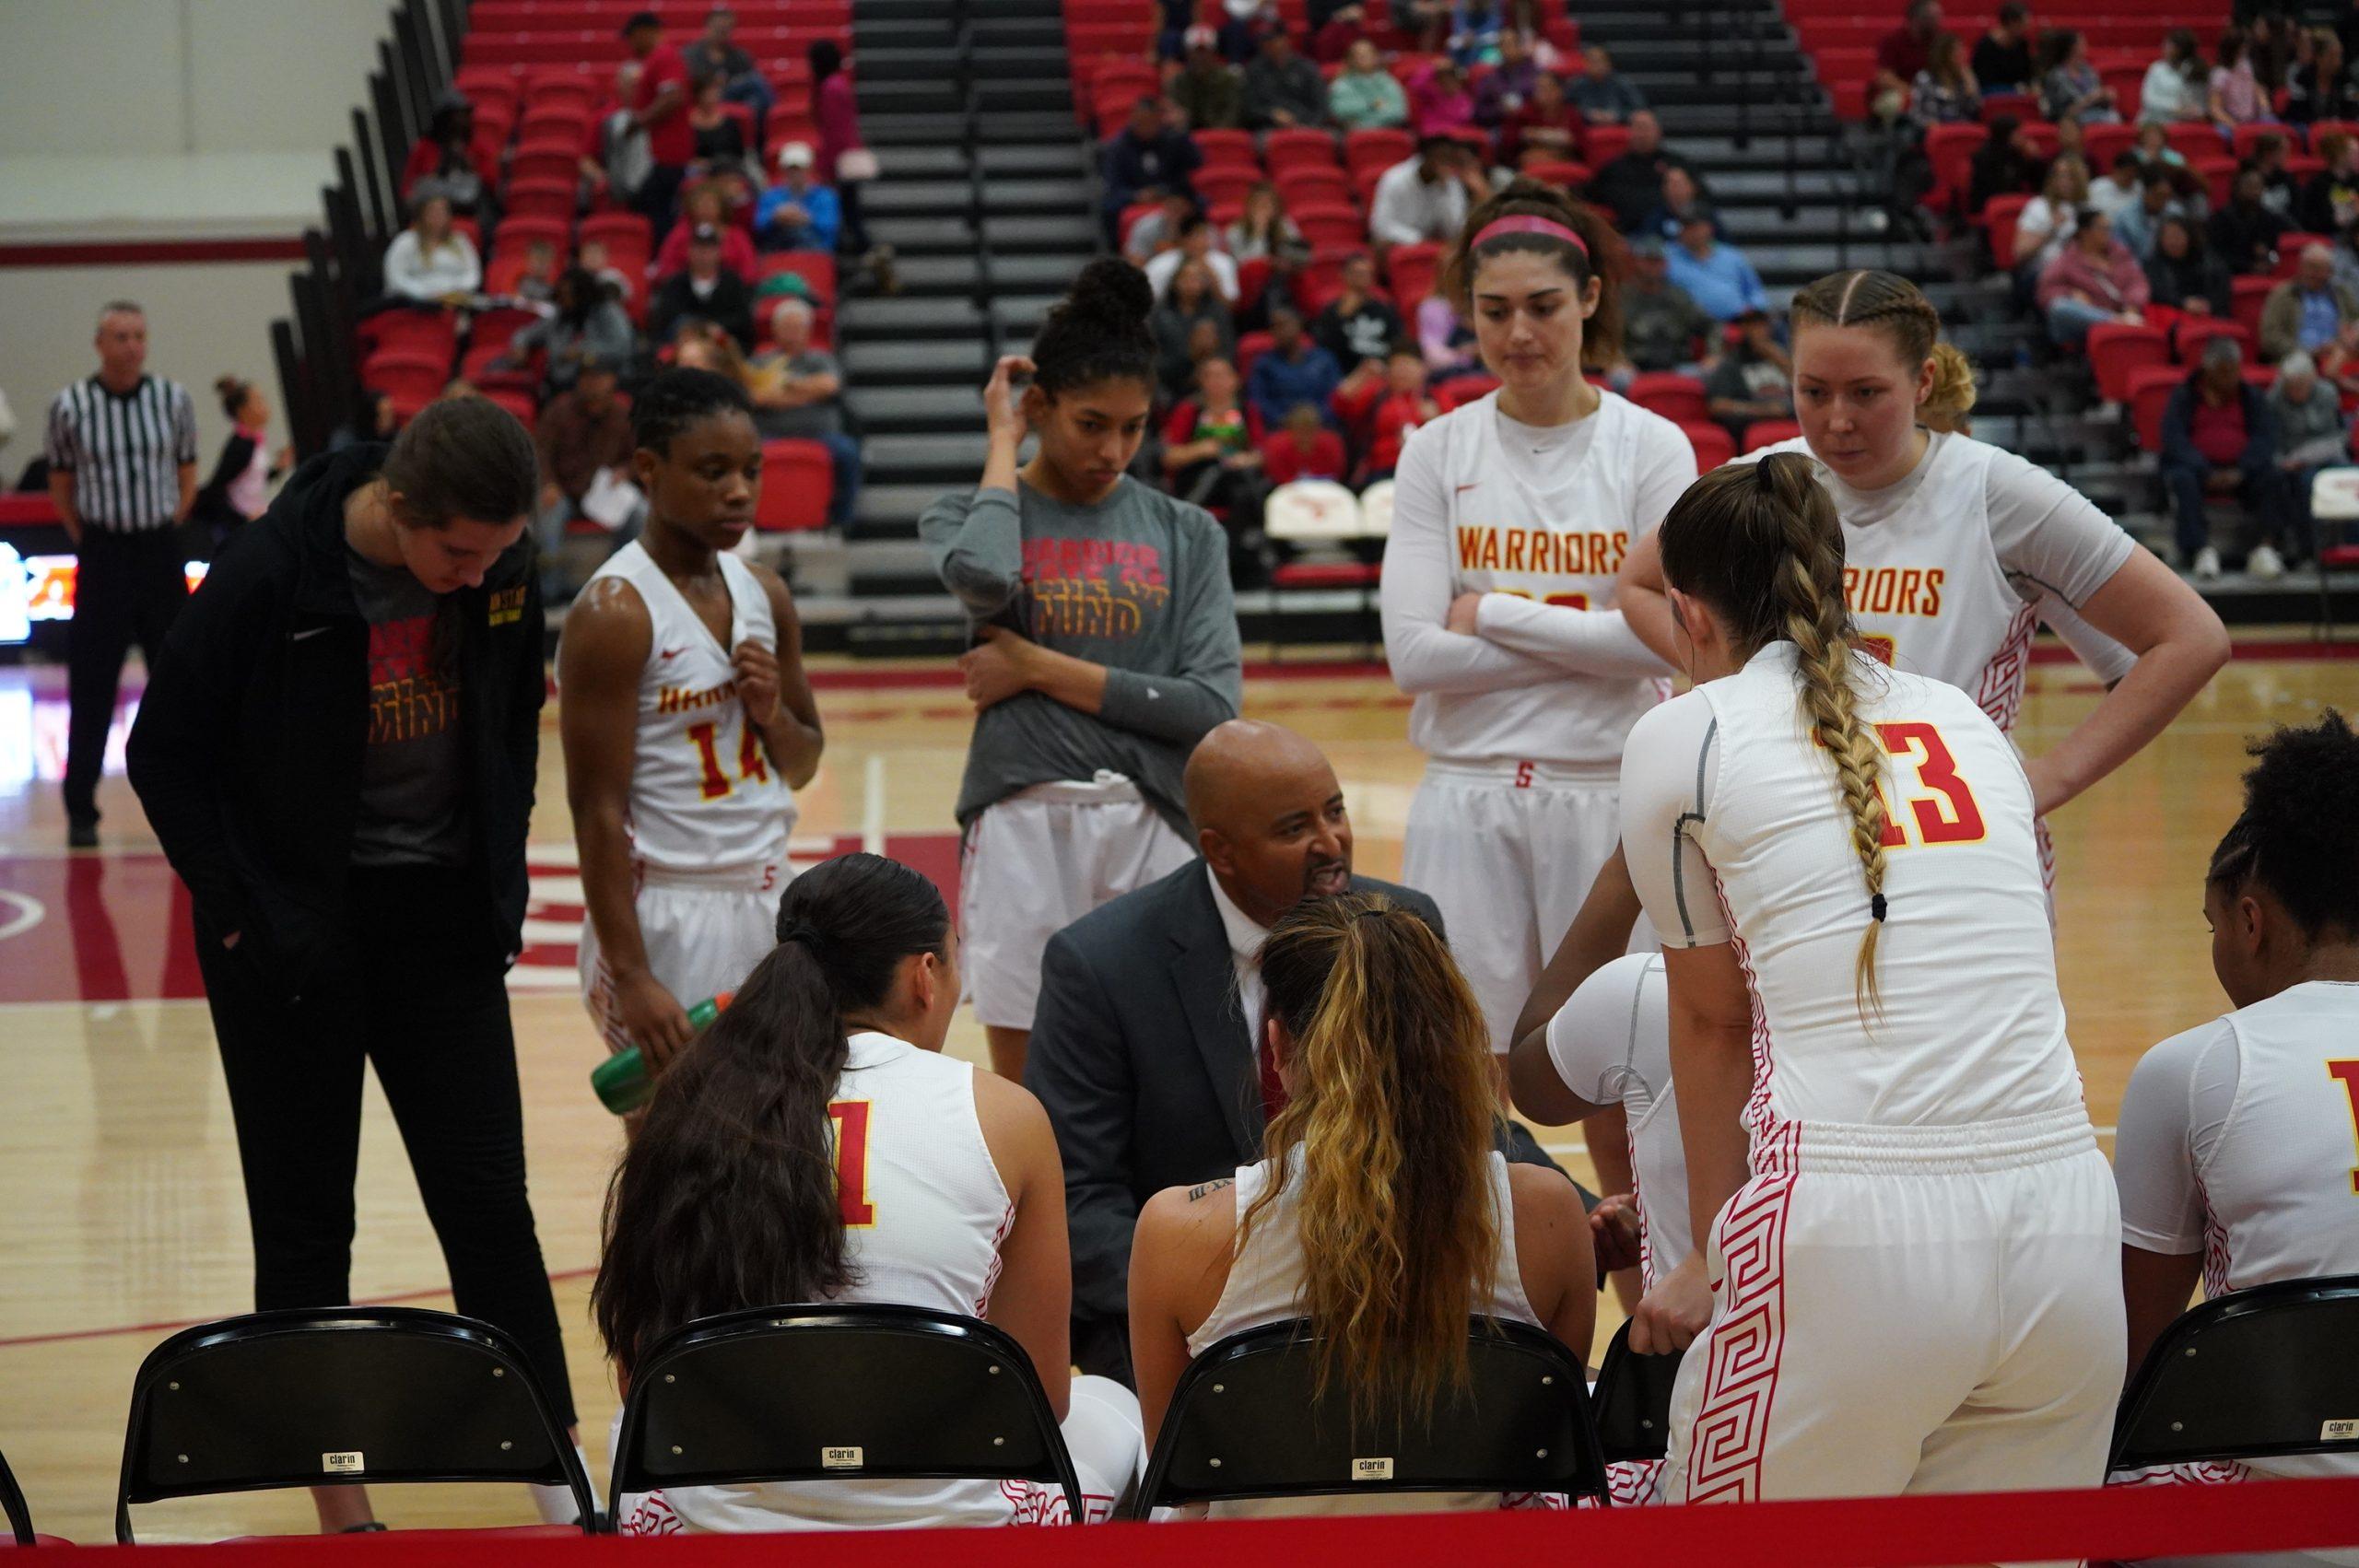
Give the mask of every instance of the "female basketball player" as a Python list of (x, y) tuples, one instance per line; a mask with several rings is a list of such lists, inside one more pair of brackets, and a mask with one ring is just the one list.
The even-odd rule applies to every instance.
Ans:
[[(2010, 733), (2017, 718), (2042, 598), (2061, 608), (2048, 618), (2085, 650), (2075, 617), (2123, 647), (2127, 653), (2083, 656), (2113, 688), (2063, 742), (2025, 764), (2042, 815), (2069, 802), (2135, 755), (2180, 711), (2227, 658), (2227, 638), (2218, 617), (2189, 586), (2064, 482), (2000, 447), (1923, 427), (1957, 419), (1975, 401), (1972, 367), (1956, 348), (1940, 342), (1937, 310), (1914, 284), (1888, 272), (1859, 271), (1825, 276), (1793, 297), (1794, 385), (1802, 437), (1767, 451), (1806, 451), (1824, 464), (1846, 535), (1847, 600), (1868, 649), (1897, 668), (1960, 686)], [(1675, 648), (1656, 546), (1639, 544), (1624, 565), (1620, 586), (1632, 627), (1667, 657)], [(2040, 835), (2044, 872), (2050, 860), (2044, 826)]]
[[(1267, 1159), (1216, 1183), (1162, 1190), (1142, 1209), (1132, 1254), (1130, 1308), (1133, 1367), (1150, 1439), (1190, 1359), (1228, 1334), (1302, 1316), (1323, 1340), (1324, 1375), (1346, 1387), (1357, 1412), (1412, 1420), (1463, 1378), (1469, 1315), (1485, 1313), (1543, 1327), (1585, 1357), (1594, 1324), (1595, 1281), (1589, 1230), (1575, 1188), (1555, 1170), (1508, 1163), (1493, 1149), (1497, 1094), (1487, 1026), (1448, 948), (1424, 921), (1379, 895), (1349, 895), (1301, 904), (1277, 922), (1260, 950), (1268, 1040), (1288, 1097), (1266, 1132)], [(1215, 1515), (1495, 1508), (1504, 1501), (1496, 1494), (1368, 1500), (1327, 1498), (1215, 1504)]]
[[(979, 488), (937, 499), (919, 525), (943, 579), (980, 625), (978, 644), (959, 661), (977, 717), (956, 813), (967, 834), (961, 900), (972, 1000), (999, 1073), (1020, 1078), (1047, 939), (1101, 903), (1171, 872), (1191, 859), (1180, 773), (1196, 741), (1239, 710), (1240, 645), (1221, 528), (1205, 511), (1127, 477), (1153, 404), (1156, 348), (1145, 323), (1153, 300), (1142, 274), (1122, 261), (1104, 258), (1086, 266), (1026, 357), (1002, 358), (985, 392), (991, 444)], [(1039, 433), (1037, 455), (1018, 468), (1027, 430)]]
[(1534, 181), (1520, 181), (1473, 211), (1443, 272), (1444, 286), (1473, 321), (1482, 357), (1501, 388), (1419, 427), (1402, 450), (1380, 591), (1387, 653), (1396, 683), (1414, 697), (1409, 737), (1429, 758), (1408, 816), (1402, 881), (1437, 900), (1498, 1050), (1503, 1051), (1545, 954), (1565, 930), (1614, 842), (1616, 766), (1630, 723), (1664, 696), (1667, 667), (1631, 633), (1615, 606), (1615, 573), (1628, 546), (1654, 528), (1696, 472), (1691, 446), (1675, 425), (1583, 380), (1583, 360), (1609, 354), (1618, 338), (1617, 238), (1596, 213)]
[[(593, 1314), (626, 1389), (640, 1357), (665, 1335), (696, 1317), (769, 1304), (829, 1301), (908, 1305), (984, 1316), (1022, 1344), (1062, 1420), (1094, 1520), (1105, 1517), (1140, 1459), (1137, 1401), (1121, 1385), (1068, 1371), (1069, 1272), (1062, 1168), (1048, 1118), (1029, 1092), (940, 1052), (958, 996), (955, 938), (942, 896), (922, 874), (884, 858), (855, 853), (825, 862), (790, 883), (779, 907), (779, 945), (753, 969), (733, 1003), (662, 1078), (610, 1187)], [(986, 1480), (849, 1480), (675, 1489), (624, 1501), (626, 1534), (1069, 1522), (1061, 1489)]]
[(561, 735), (586, 913), (578, 954), (585, 1000), (611, 1050), (637, 1045), (659, 1071), (691, 1037), (685, 1008), (737, 985), (769, 948), (798, 790), (815, 776), (825, 738), (801, 659), (799, 619), (778, 575), (732, 553), (751, 526), (760, 483), (761, 445), (744, 389), (712, 371), (675, 369), (653, 379), (632, 405), (636, 476), (650, 503), (644, 532), (604, 564), (569, 611), (558, 655)]
[[(2101, 1479), (2124, 1362), (2114, 1186), (2087, 1117), (2064, 1024), (2033, 830), (2033, 794), (2017, 756), (1989, 717), (1956, 688), (1883, 665), (1851, 645), (1841, 525), (1809, 459), (1784, 453), (1706, 475), (1671, 510), (1660, 546), (1684, 664), (1697, 686), (1634, 726), (1622, 775), (1623, 837), (1635, 886), (1663, 940), (1672, 1072), (1684, 1130), (1695, 1258), (1716, 1297), (1708, 1326), (1682, 1364), (1662, 1491), (1670, 1501), (2084, 1486)], [(1632, 1346), (1655, 1349), (1642, 1312)]]

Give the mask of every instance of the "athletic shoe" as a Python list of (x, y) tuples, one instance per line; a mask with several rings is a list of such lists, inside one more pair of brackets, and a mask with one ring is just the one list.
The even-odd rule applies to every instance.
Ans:
[(2194, 559), (2192, 569), (2195, 576), (2202, 579), (2216, 579), (2222, 576), (2221, 561), (2217, 549), (2208, 544), (2199, 550)]
[(98, 848), (100, 843), (96, 820), (76, 820), (69, 823), (67, 839), (68, 848), (82, 849)]
[(2283, 559), (2271, 546), (2264, 544), (2255, 548), (2248, 558), (2246, 569), (2250, 576), (2262, 580), (2273, 580), (2283, 576), (2286, 568)]

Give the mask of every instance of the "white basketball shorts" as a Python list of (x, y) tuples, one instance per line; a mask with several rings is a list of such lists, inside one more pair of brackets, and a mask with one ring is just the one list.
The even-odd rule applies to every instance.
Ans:
[[(734, 990), (775, 944), (776, 910), (791, 872), (783, 861), (692, 873), (640, 866), (634, 904), (651, 971), (685, 1009), (722, 992)], [(612, 978), (600, 952), (593, 922), (585, 918), (577, 954), (585, 1003), (611, 1052), (627, 1048), (634, 1043), (623, 1037), (612, 1013)]]
[(963, 983), (978, 1021), (987, 1026), (1027, 1030), (1033, 1025), (1044, 946), (1056, 932), (1113, 898), (1168, 874), (1193, 858), (1193, 848), (1167, 824), (1127, 777), (1102, 770), (1093, 781), (1062, 781), (1034, 786), (990, 805), (971, 823), (964, 843), (960, 905)]

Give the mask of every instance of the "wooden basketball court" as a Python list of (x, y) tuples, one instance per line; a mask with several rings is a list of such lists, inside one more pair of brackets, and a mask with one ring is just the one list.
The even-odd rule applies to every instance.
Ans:
[[(185, 905), (120, 773), (120, 729), (102, 792), (104, 850), (69, 857), (56, 790), (66, 728), (62, 672), (0, 669), (0, 1441), (44, 1530), (88, 1541), (108, 1539), (128, 1387), (140, 1357), (175, 1327), (249, 1308), (251, 1259), (229, 1113), (188, 944)], [(2353, 666), (2307, 643), (2247, 644), (2167, 735), (2058, 818), (2060, 958), (2074, 1041), (2097, 1124), (2108, 1131), (2131, 1065), (2153, 1042), (2223, 1012), (2198, 903), (2209, 850), (2236, 813), (2246, 737), (2359, 698)], [(573, 991), (571, 942), (580, 910), (552, 709), (545, 720), (530, 947), (513, 985), (534, 1207), (566, 1334), (585, 1443), (600, 1475), (615, 1392), (585, 1312), (604, 1185), (620, 1135), (585, 1082), (602, 1051)], [(868, 846), (948, 879), (957, 865), (951, 810), (970, 718), (944, 667), (819, 662), (827, 758), (801, 803), (798, 857)], [(1379, 670), (1257, 666), (1247, 685), (1247, 713), (1295, 727), (1324, 744), (1345, 785), (1363, 872), (1397, 875), (1402, 827), (1422, 760), (1404, 740), (1407, 704)], [(358, 1298), (448, 1307), (442, 1265), (388, 1114), (371, 1084), (363, 1141), (353, 1287)], [(311, 1528), (300, 1493), (172, 1504), (144, 1512), (143, 1539)], [(530, 1520), (522, 1490), (380, 1491), (379, 1515), (395, 1527)], [(2084, 671), (2048, 651), (2034, 669), (2020, 737), (2029, 752), (2044, 751), (2087, 713), (2098, 691)], [(952, 1047), (981, 1060), (981, 1031), (962, 1016)], [(1570, 1169), (1590, 1175), (1578, 1141), (1550, 1134)], [(1606, 1311), (1598, 1349), (1619, 1316)]]

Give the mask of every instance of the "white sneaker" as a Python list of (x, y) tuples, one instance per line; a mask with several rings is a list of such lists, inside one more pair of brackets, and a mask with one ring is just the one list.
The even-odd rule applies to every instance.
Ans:
[(2192, 570), (2196, 578), (2208, 579), (2218, 579), (2223, 574), (2219, 554), (2215, 548), (2207, 544), (2200, 549), (2194, 559)]
[(2284, 560), (2272, 547), (2264, 544), (2255, 547), (2248, 558), (2246, 569), (2250, 576), (2262, 580), (2272, 580), (2282, 577), (2286, 569)]

